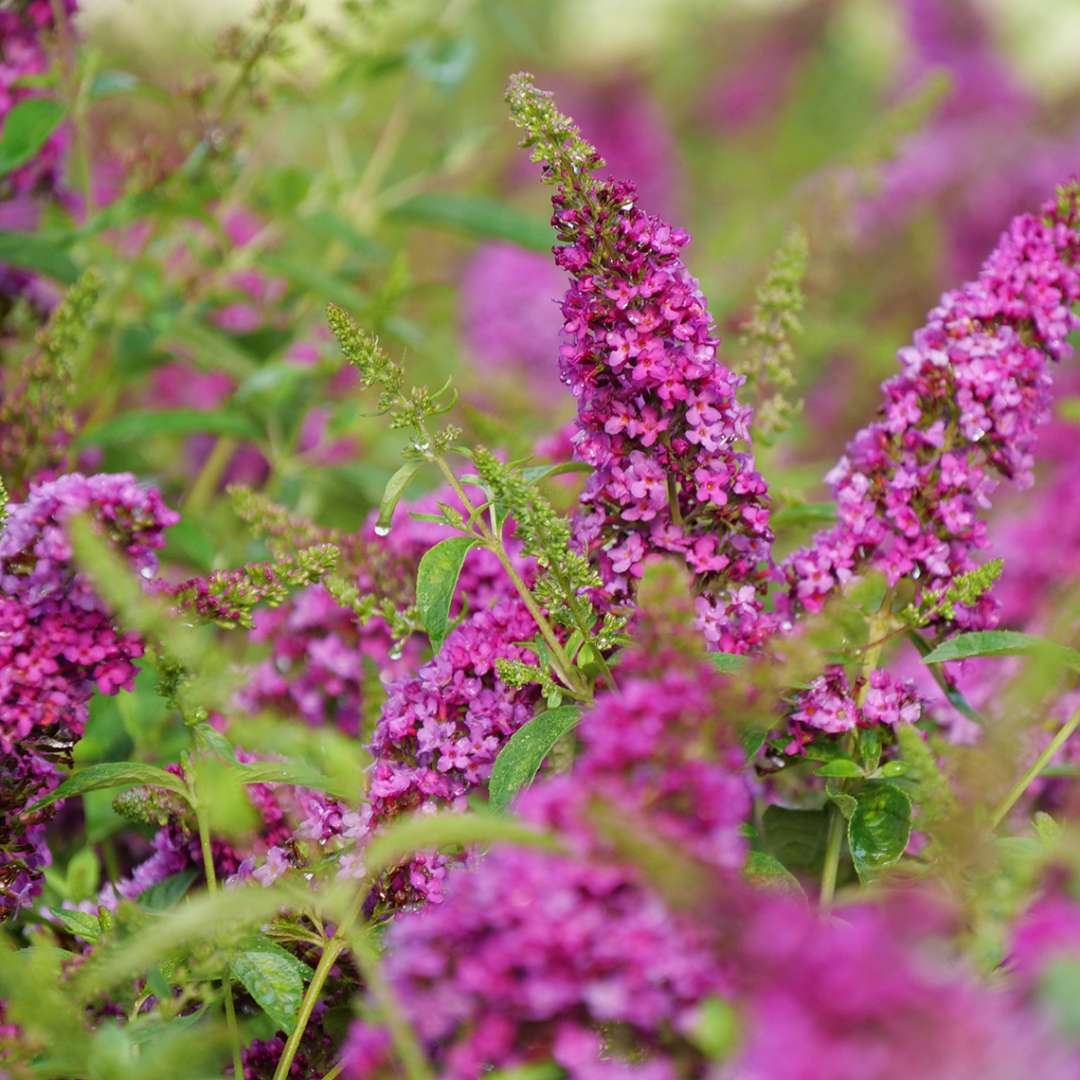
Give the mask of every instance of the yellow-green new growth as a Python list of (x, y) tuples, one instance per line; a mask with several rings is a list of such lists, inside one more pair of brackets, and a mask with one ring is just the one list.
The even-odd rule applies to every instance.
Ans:
[(584, 139), (577, 125), (555, 106), (553, 93), (536, 88), (533, 76), (525, 71), (510, 76), (505, 97), (509, 106), (512, 120), (524, 133), (519, 145), (531, 151), (531, 160), (546, 166), (544, 180), (551, 183), (571, 180), (571, 174), (582, 176), (603, 167), (605, 163), (594, 146)]
[(801, 408), (801, 402), (790, 401), (785, 392), (796, 384), (792, 368), (795, 358), (792, 339), (803, 330), (799, 315), (805, 304), (802, 282), (806, 272), (808, 257), (808, 240), (802, 229), (796, 226), (789, 231), (769, 268), (764, 281), (757, 291), (753, 314), (743, 330), (740, 340), (744, 354), (733, 365), (736, 372), (746, 377), (748, 389), (756, 398), (754, 434), (766, 442), (789, 427), (792, 419)]

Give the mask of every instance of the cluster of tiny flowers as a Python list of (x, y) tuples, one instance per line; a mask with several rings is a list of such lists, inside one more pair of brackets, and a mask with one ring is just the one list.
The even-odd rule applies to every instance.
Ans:
[(899, 681), (885, 669), (874, 670), (865, 681), (860, 677), (852, 687), (842, 665), (832, 665), (805, 690), (799, 693), (794, 710), (789, 719), (798, 744), (814, 737), (817, 733), (840, 734), (856, 729), (884, 725), (910, 724), (919, 721), (922, 709), (913, 684)]
[[(415, 671), (422, 653), (419, 636), (397, 643), (386, 620), (376, 615), (363, 622), (336, 602), (323, 586), (315, 585), (276, 609), (261, 609), (256, 613), (252, 640), (270, 644), (270, 656), (254, 670), (241, 695), (241, 704), (249, 710), (272, 710), (286, 716), (297, 716), (310, 725), (331, 725), (350, 735), (362, 735), (365, 715), (365, 686), (372, 677), (381, 682), (401, 679)], [(361, 592), (379, 594), (409, 595), (419, 561), (425, 551), (448, 535), (448, 529), (433, 522), (416, 520), (412, 514), (433, 512), (439, 503), (456, 504), (453, 494), (446, 489), (412, 503), (399, 504), (386, 535), (376, 533), (376, 517), (373, 513), (360, 531), (356, 586)], [(496, 594), (502, 571), (494, 558), (475, 552), (464, 565), (457, 592), (474, 608), (484, 607)], [(460, 599), (452, 614), (462, 613)], [(379, 570), (372, 572), (377, 559)]]
[(20, 856), (22, 828), (13, 817), (32, 797), (48, 791), (57, 782), (56, 759), (63, 760), (83, 733), (89, 700), (95, 689), (108, 694), (131, 688), (142, 646), (137, 637), (120, 632), (87, 582), (75, 573), (65, 525), (73, 515), (88, 513), (143, 577), (152, 577), (157, 568), (155, 551), (164, 545), (164, 529), (178, 520), (153, 489), (142, 488), (130, 474), (70, 475), (32, 486), (25, 500), (9, 506), (0, 541), (0, 751), (3, 757), (5, 797), (2, 830), (4, 870), (20, 866), (16, 879), (3, 893), (3, 904), (26, 897), (34, 882), (34, 870), (48, 860), (47, 852), (36, 841)]
[[(945, 295), (911, 345), (898, 353), (904, 371), (885, 382), (881, 416), (852, 439), (843, 458), (828, 477), (836, 498), (839, 523), (785, 560), (789, 606), (819, 611), (827, 596), (865, 567), (882, 570), (892, 585), (904, 578), (920, 581), (920, 587), (939, 590), (975, 566), (974, 553), (986, 543), (986, 525), (980, 516), (1002, 476), (1023, 485), (1030, 480), (1035, 433), (1048, 414), (1051, 382), (1048, 361), (1069, 355), (1068, 334), (1079, 323), (1069, 308), (1080, 296), (1080, 272), (1072, 265), (1080, 249), (1075, 188), (1069, 187), (1039, 215), (1023, 215), (1012, 222), (975, 281)], [(984, 596), (973, 608), (957, 609), (955, 622), (966, 628), (982, 628), (994, 621), (993, 601)]]
[[(740, 864), (739, 826), (750, 810), (744, 780), (734, 771), (729, 736), (722, 730), (701, 732), (700, 717), (716, 715), (716, 673), (684, 655), (630, 657), (623, 673), (628, 702), (613, 693), (602, 696), (577, 729), (583, 748), (572, 773), (541, 780), (517, 801), (523, 819), (556, 830), (569, 853), (553, 854), (500, 847), (475, 865), (450, 869), (442, 903), (399, 915), (387, 934), (386, 972), (401, 1005), (440, 1076), (463, 1080), (486, 1072), (555, 1062), (569, 1080), (684, 1080), (709, 1074), (699, 1037), (703, 1009), (726, 1002), (736, 1011), (741, 1035), (729, 1075), (776, 1080), (812, 1075), (900, 1077), (916, 1059), (920, 1076), (1005, 1075), (1029, 1058), (1049, 1075), (1065, 1077), (1074, 1066), (1027, 1018), (961, 976), (927, 968), (915, 945), (937, 917), (911, 898), (904, 904), (904, 926), (887, 913), (866, 909), (823, 920), (799, 899), (742, 885), (732, 870)], [(681, 904), (674, 905), (613, 853), (594, 812), (598, 804), (609, 806), (626, 829), (687, 846), (696, 856)], [(355, 1023), (343, 1053), (344, 1075), (355, 1080), (392, 1076), (386, 1033), (364, 1021)], [(659, 663), (676, 671), (672, 681), (659, 685), (645, 674)], [(650, 709), (639, 700), (649, 685), (655, 695)]]
[[(577, 520), (577, 539), (597, 563), (608, 588), (615, 597), (629, 594), (650, 553), (675, 553), (683, 558), (696, 576), (701, 627), (713, 646), (725, 651), (744, 652), (769, 635), (774, 622), (763, 612), (761, 595), (772, 542), (766, 488), (749, 454), (735, 448), (748, 442), (749, 411), (734, 400), (741, 380), (717, 360), (717, 341), (703, 294), (680, 257), (689, 235), (638, 209), (632, 184), (589, 177), (596, 155), (573, 131), (578, 147), (593, 154), (592, 164), (583, 169), (563, 158), (563, 144), (553, 139), (544, 172), (555, 181), (553, 222), (561, 244), (555, 248), (556, 263), (570, 274), (571, 283), (562, 305), (566, 343), (561, 347), (560, 372), (577, 400), (579, 430), (575, 438), (575, 454), (594, 468), (582, 496), (583, 509)], [(526, 83), (517, 87), (525, 100), (544, 109), (546, 98)]]
[[(670, 1072), (650, 1072), (647, 1066), (600, 1072), (601, 1025), (617, 1025), (631, 1035), (636, 1052), (652, 1055), (667, 1040), (680, 1043), (679, 1029), (689, 1026), (695, 1004), (723, 987), (723, 980), (708, 955), (702, 935), (639, 885), (631, 870), (569, 857), (498, 849), (473, 870), (454, 869), (445, 902), (398, 916), (389, 932), (387, 972), (419, 1036), (446, 1080), (472, 1080), (493, 1067), (509, 1068), (551, 1058), (576, 1080), (627, 1075), (658, 1080)], [(346, 1047), (346, 1075), (355, 1080), (378, 1076), (385, 1042), (358, 1022)]]
[[(495, 670), (498, 659), (532, 663), (533, 653), (516, 643), (530, 640), (537, 634), (535, 622), (507, 581), (504, 596), (468, 615), (446, 640), (439, 653), (413, 675), (390, 686), (370, 747), (374, 756), (369, 791), (373, 829), (402, 813), (427, 807), (463, 805), (465, 796), (487, 780), (499, 751), (512, 734), (532, 718), (538, 692), (532, 687), (513, 689), (501, 682)], [(396, 905), (420, 899), (439, 901), (446, 860), (440, 856), (423, 856), (392, 876), (384, 886), (383, 900)]]

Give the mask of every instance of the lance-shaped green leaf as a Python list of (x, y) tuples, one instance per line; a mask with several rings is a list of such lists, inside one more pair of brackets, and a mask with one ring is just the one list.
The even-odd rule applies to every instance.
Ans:
[(71, 934), (75, 935), (92, 944), (100, 940), (102, 933), (102, 927), (99, 918), (95, 915), (81, 911), (62, 909), (53, 909), (52, 914)]
[(494, 764), (489, 782), (489, 803), (496, 810), (503, 810), (518, 792), (530, 784), (548, 754), (559, 739), (577, 725), (582, 712), (577, 706), (560, 706), (540, 713), (514, 733), (500, 752)]
[(443, 541), (428, 550), (420, 560), (417, 576), (416, 593), (417, 610), (422, 623), (431, 641), (433, 652), (438, 653), (449, 632), (449, 613), (464, 561), (470, 549), (478, 543), (474, 537), (456, 536)]
[(65, 111), (61, 103), (45, 98), (30, 98), (17, 103), (8, 112), (0, 132), (0, 177), (5, 176), (27, 162), (38, 153), (62, 121)]
[(757, 850), (749, 853), (743, 872), (744, 879), (757, 887), (773, 889), (805, 898), (804, 892), (798, 881), (780, 861), (766, 852)]
[(1004, 630), (965, 633), (945, 641), (922, 658), (927, 665), (982, 656), (1039, 655), (1052, 659), (1073, 670), (1080, 670), (1080, 651), (1035, 635)]
[(144, 785), (162, 787), (187, 797), (187, 789), (183, 781), (170, 772), (152, 765), (128, 762), (111, 762), (87, 766), (74, 773), (54, 790), (28, 808), (28, 813), (33, 813), (59, 800), (94, 790)]
[(408, 484), (424, 462), (420, 460), (411, 460), (403, 464), (391, 477), (387, 483), (380, 501), (379, 513), (376, 527), (378, 531), (389, 530), (396, 507), (403, 496)]
[(745, 656), (721, 652), (707, 654), (707, 659), (718, 672), (729, 674), (737, 672), (745, 666), (746, 660)]
[(483, 196), (473, 196), (442, 192), (427, 192), (419, 195), (397, 206), (391, 213), (392, 218), (407, 222), (457, 230), (471, 235), (505, 240), (531, 250), (548, 252), (554, 240), (553, 233), (543, 218), (526, 214), (514, 207)]
[(260, 430), (246, 414), (228, 410), (203, 410), (178, 408), (163, 410), (130, 410), (84, 432), (75, 441), (76, 446), (112, 446), (138, 442), (161, 435), (216, 434), (254, 440), (260, 438)]
[(848, 823), (848, 843), (853, 862), (860, 879), (866, 883), (878, 870), (898, 862), (907, 847), (911, 830), (912, 804), (907, 795), (891, 783), (875, 782), (866, 785), (857, 795), (857, 805)]
[(243, 784), (281, 783), (308, 788), (329, 793), (344, 798), (350, 798), (356, 793), (305, 763), (266, 761), (245, 764), (238, 767), (238, 775)]
[(369, 874), (374, 875), (399, 864), (402, 860), (419, 851), (479, 844), (503, 842), (555, 851), (561, 850), (558, 840), (552, 835), (524, 825), (509, 817), (488, 813), (459, 813), (447, 812), (438, 814), (415, 814), (397, 820), (374, 838), (364, 853), (364, 865)]
[(251, 951), (242, 952), (231, 961), (230, 968), (233, 975), (244, 987), (253, 999), (283, 1032), (290, 1034), (295, 1025), (304, 993), (304, 982), (294, 963), (287, 960), (275, 951)]
[(824, 777), (843, 778), (854, 778), (863, 776), (863, 768), (850, 758), (838, 757), (827, 762), (815, 770), (815, 775)]

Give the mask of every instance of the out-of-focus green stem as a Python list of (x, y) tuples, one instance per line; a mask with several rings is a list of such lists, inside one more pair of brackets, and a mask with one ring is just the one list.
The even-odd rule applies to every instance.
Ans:
[(1043, 770), (1070, 737), (1080, 726), (1080, 710), (1079, 708), (1061, 728), (1050, 742), (1010, 790), (994, 811), (991, 820), (991, 827), (996, 830), (1001, 823), (1032, 782)]
[[(196, 816), (207, 887), (212, 896), (218, 893), (218, 883), (213, 862), (212, 847), (208, 823), (200, 803), (194, 784), (189, 782), (192, 796), (191, 800)], [(244, 1074), (239, 1032), (229, 972), (227, 968), (222, 979), (225, 1012), (233, 1059), (234, 1075), (242, 1078)]]

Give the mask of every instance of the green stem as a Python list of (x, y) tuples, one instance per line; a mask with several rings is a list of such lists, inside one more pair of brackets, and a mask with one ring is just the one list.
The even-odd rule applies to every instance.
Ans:
[(353, 953), (365, 983), (379, 1011), (381, 1019), (390, 1035), (396, 1056), (404, 1068), (407, 1080), (431, 1080), (432, 1075), (425, 1053), (401, 1008), (393, 989), (380, 970), (377, 955), (367, 934), (356, 934), (352, 942)]
[(460, 500), (468, 518), (473, 521), (481, 539), (487, 547), (497, 558), (521, 597), (552, 654), (552, 665), (566, 686), (584, 700), (589, 700), (591, 696), (575, 675), (573, 666), (554, 630), (526, 584), (519, 575), (498, 535), (484, 524), (453, 470), (441, 455), (436, 455), (433, 459)]
[[(234, 1076), (239, 1078), (244, 1076), (239, 1030), (236, 1016), (230, 976), (227, 968), (222, 979), (224, 999), (224, 1007), (232, 1052), (234, 1072)], [(197, 799), (197, 794), (192, 784), (192, 802), (195, 809), (207, 888), (211, 895), (216, 895), (219, 890), (213, 861), (211, 841), (208, 824)]]
[(285, 1080), (289, 1075), (292, 1063), (298, 1050), (316, 1004), (332, 968), (346, 947), (347, 935), (360, 915), (363, 901), (368, 889), (362, 886), (348, 911), (332, 937), (326, 942), (317, 967), (304, 995), (293, 1031), (289, 1036), (274, 1074), (273, 1080)]
[(1029, 786), (1080, 725), (1080, 710), (1077, 710), (1061, 728), (1048, 745), (1014, 785), (994, 811), (991, 820), (992, 829), (996, 829), (1004, 819)]
[(845, 818), (836, 803), (830, 802), (828, 806), (829, 820), (825, 855), (820, 886), (819, 901), (822, 908), (830, 906), (834, 896), (844, 833)]
[[(828, 907), (834, 898), (845, 829), (846, 820), (838, 806), (831, 800), (828, 805), (829, 816), (825, 855), (820, 886), (819, 900), (822, 907)], [(869, 677), (879, 663), (882, 646), (886, 640), (891, 619), (888, 613), (888, 598), (886, 596), (879, 611), (871, 617), (868, 629), (868, 644), (863, 651), (860, 674), (867, 681), (860, 689), (856, 703), (861, 708), (868, 688)], [(850, 733), (844, 740), (845, 753), (851, 753), (853, 739)], [(841, 791), (845, 786), (842, 780), (837, 785)]]
[(237, 440), (230, 436), (220, 436), (215, 443), (183, 502), (183, 508), (190, 512), (197, 513), (202, 510), (217, 489), (226, 468), (237, 448)]

